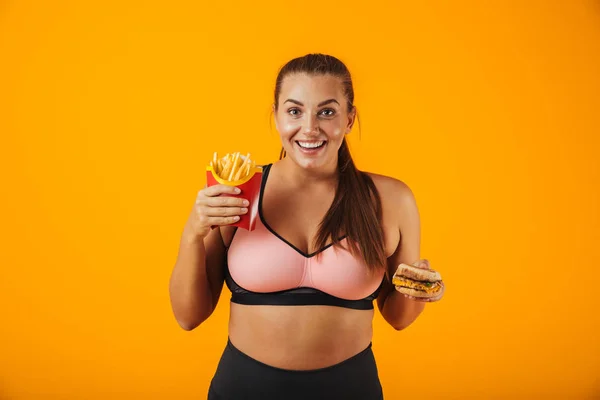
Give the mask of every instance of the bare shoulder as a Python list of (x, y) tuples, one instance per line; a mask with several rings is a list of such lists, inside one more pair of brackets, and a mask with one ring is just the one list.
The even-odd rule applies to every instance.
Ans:
[(388, 176), (369, 172), (365, 172), (372, 180), (380, 195), (382, 202), (389, 203), (393, 203), (397, 204), (398, 202), (413, 201), (414, 199), (414, 194), (410, 187), (404, 181)]
[[(388, 261), (393, 270), (402, 262), (410, 264), (419, 259), (420, 255), (420, 233), (421, 227), (420, 218), (420, 214), (415, 196), (411, 188), (404, 182), (395, 178), (379, 174), (367, 173), (372, 179), (379, 193), (382, 204), (382, 213), (383, 227), (389, 235), (391, 239), (390, 249), (395, 249), (387, 252), (389, 255)], [(397, 232), (400, 236), (395, 236)]]
[(371, 178), (378, 191), (382, 203), (383, 219), (389, 221), (396, 221), (403, 230), (407, 230), (406, 224), (413, 226), (417, 225), (420, 218), (416, 198), (411, 188), (404, 181), (384, 175), (366, 172)]

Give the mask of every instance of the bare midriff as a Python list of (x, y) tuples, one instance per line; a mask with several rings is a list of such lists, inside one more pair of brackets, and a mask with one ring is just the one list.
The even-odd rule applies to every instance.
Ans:
[(352, 357), (367, 348), (372, 339), (372, 330), (373, 310), (359, 310), (330, 306), (287, 306), (243, 305), (231, 303), (229, 327), (229, 336), (233, 345), (248, 356), (273, 367), (292, 370), (308, 370), (329, 367)]

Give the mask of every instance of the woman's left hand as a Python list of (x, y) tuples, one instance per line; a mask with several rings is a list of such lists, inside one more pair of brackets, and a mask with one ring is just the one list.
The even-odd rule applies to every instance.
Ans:
[[(407, 294), (402, 294), (406, 297), (413, 300), (423, 302), (432, 302), (439, 301), (443, 296), (445, 290), (445, 286), (443, 280), (439, 282), (441, 287), (439, 294), (433, 298), (420, 298), (412, 296)], [(431, 267), (429, 261), (426, 259), (422, 259), (410, 265), (418, 268), (429, 269), (430, 271)]]

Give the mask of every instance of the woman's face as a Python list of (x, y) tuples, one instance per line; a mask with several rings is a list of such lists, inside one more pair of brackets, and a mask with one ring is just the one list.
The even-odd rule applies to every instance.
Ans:
[(348, 114), (347, 107), (347, 101), (344, 95), (342, 82), (339, 78), (329, 75), (318, 75), (294, 74), (286, 77), (283, 81), (278, 101), (278, 109), (274, 110), (276, 127), (280, 135), (282, 144), (288, 156), (300, 166), (307, 169), (317, 169), (337, 162), (337, 153), (342, 143), (345, 134), (349, 133), (354, 122), (355, 110)]

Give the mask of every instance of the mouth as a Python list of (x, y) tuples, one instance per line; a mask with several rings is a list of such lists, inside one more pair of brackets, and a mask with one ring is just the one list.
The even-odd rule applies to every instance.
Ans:
[(312, 153), (316, 152), (320, 149), (321, 149), (326, 146), (327, 141), (323, 140), (315, 141), (301, 141), (297, 140), (295, 142), (300, 149), (304, 152)]

